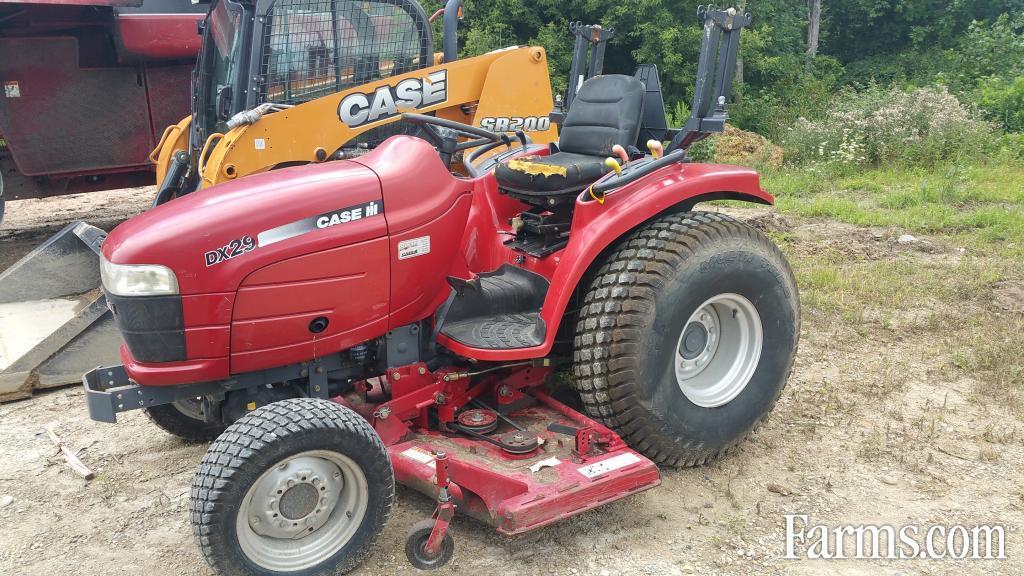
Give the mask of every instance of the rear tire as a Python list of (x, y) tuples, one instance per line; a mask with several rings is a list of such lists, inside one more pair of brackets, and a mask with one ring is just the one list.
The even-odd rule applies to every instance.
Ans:
[(232, 424), (209, 448), (193, 480), (190, 505), (193, 531), (206, 562), (219, 574), (314, 576), (349, 572), (365, 559), (387, 520), (394, 501), (395, 491), (393, 471), (384, 445), (369, 423), (351, 410), (326, 400), (300, 398), (280, 401), (256, 409)]
[(165, 431), (188, 442), (196, 443), (212, 441), (224, 431), (225, 427), (221, 422), (208, 422), (202, 418), (195, 403), (196, 399), (188, 399), (172, 403), (143, 409), (152, 422)]
[(642, 226), (614, 250), (594, 278), (580, 311), (574, 346), (574, 374), (586, 411), (618, 432), (631, 446), (659, 464), (678, 466), (700, 465), (721, 455), (744, 440), (767, 417), (781, 393), (792, 367), (799, 335), (799, 299), (793, 274), (778, 248), (758, 231), (723, 214), (697, 212), (664, 215)]

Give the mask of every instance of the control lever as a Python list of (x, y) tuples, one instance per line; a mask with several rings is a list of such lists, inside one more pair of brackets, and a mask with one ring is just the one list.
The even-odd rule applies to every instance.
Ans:
[(652, 155), (655, 160), (659, 159), (664, 153), (663, 145), (660, 141), (653, 139), (649, 139), (646, 144)]
[(523, 149), (525, 149), (529, 143), (529, 140), (524, 131), (518, 129), (515, 133), (520, 142)]
[[(629, 156), (624, 147), (616, 143), (612, 148), (612, 153), (620, 159), (622, 164), (625, 164), (629, 162)], [(616, 170), (617, 174), (620, 170)]]

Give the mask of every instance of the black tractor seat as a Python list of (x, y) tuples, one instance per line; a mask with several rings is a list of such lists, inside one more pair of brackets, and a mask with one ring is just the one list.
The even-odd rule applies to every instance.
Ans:
[(529, 203), (550, 205), (570, 201), (581, 191), (610, 170), (604, 163), (606, 158), (613, 155), (612, 148), (616, 143), (625, 147), (636, 143), (643, 114), (645, 90), (644, 84), (634, 77), (622, 75), (594, 76), (582, 84), (565, 117), (558, 144), (558, 151), (546, 156), (524, 156), (496, 166), (495, 174), (499, 187), (506, 193)]

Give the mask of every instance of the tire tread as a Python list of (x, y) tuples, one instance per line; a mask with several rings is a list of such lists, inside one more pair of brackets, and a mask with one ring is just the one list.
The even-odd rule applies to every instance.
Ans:
[[(224, 503), (226, 490), (232, 488), (231, 483), (260, 451), (272, 443), (283, 441), (291, 435), (335, 430), (355, 438), (365, 445), (373, 446), (382, 457), (377, 464), (387, 469), (381, 473), (392, 479), (388, 486), (379, 516), (382, 520), (369, 538), (365, 539), (361, 549), (352, 551), (350, 556), (357, 561), (350, 566), (340, 568), (338, 573), (351, 569), (368, 554), (369, 548), (379, 535), (391, 511), (395, 497), (393, 475), (383, 442), (367, 421), (354, 412), (330, 401), (306, 398), (294, 398), (273, 403), (261, 407), (235, 422), (211, 445), (199, 466), (193, 480), (190, 502), (190, 518), (195, 538), (207, 563), (216, 570), (223, 565), (225, 551), (219, 548), (219, 538), (214, 537), (213, 530), (223, 519), (237, 511)], [(334, 569), (313, 574), (335, 574)], [(368, 478), (372, 478), (372, 471), (364, 470)]]
[[(747, 433), (716, 449), (695, 445), (692, 441), (681, 444), (659, 431), (659, 423), (641, 408), (634, 380), (640, 371), (641, 332), (658, 291), (670, 281), (672, 272), (701, 247), (729, 237), (744, 237), (785, 260), (777, 246), (757, 230), (724, 214), (709, 212), (668, 213), (648, 222), (622, 241), (610, 254), (594, 276), (579, 313), (574, 343), (573, 371), (575, 383), (587, 413), (617, 432), (633, 447), (658, 464), (673, 466), (698, 466), (721, 457), (743, 441), (765, 421), (781, 394), (782, 387)], [(791, 357), (785, 372), (787, 380), (794, 364)], [(785, 266), (791, 285), (795, 285), (791, 270)], [(799, 313), (795, 332), (799, 335)]]

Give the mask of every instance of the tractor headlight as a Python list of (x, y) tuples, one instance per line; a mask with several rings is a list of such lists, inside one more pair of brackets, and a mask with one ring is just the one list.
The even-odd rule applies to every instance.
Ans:
[(109, 293), (120, 296), (143, 296), (174, 295), (179, 293), (179, 288), (177, 280), (172, 270), (162, 265), (143, 265), (137, 264), (125, 265), (112, 263), (101, 257), (101, 278), (104, 289)]

